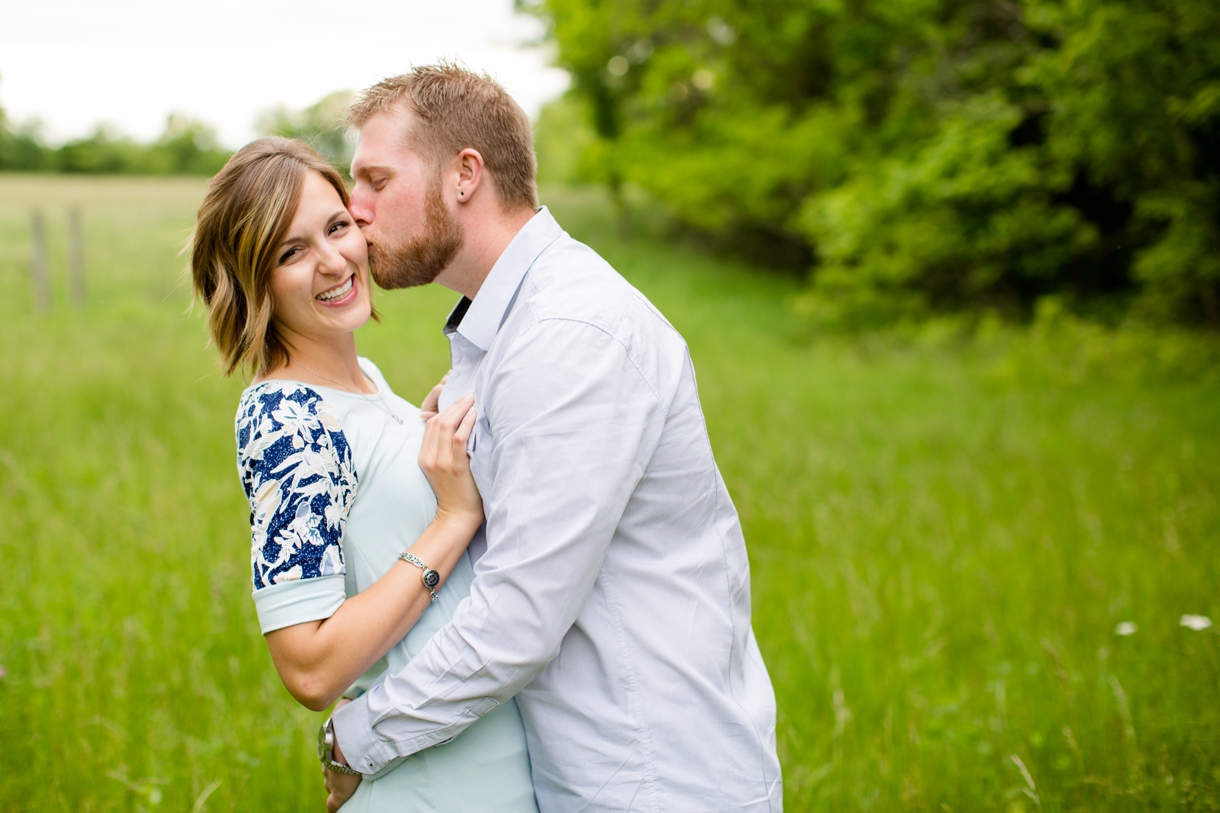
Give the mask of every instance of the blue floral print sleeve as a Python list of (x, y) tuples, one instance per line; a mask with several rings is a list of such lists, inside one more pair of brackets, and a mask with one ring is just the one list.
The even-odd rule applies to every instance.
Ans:
[(268, 382), (247, 391), (240, 404), (236, 420), (239, 472), (251, 509), (253, 583), (256, 591), (272, 585), (345, 573), (341, 542), (345, 525), (355, 495), (357, 480), (350, 449), (338, 420), (317, 392), (303, 385), (286, 382)]

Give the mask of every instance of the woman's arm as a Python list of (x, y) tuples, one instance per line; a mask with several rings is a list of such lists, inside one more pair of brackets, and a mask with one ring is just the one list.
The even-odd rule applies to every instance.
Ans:
[[(325, 710), (353, 682), (404, 637), (430, 604), (430, 593), (423, 583), (419, 567), (400, 560), (372, 586), (346, 601), (327, 619), (298, 624), (270, 632), (265, 636), (276, 668), (289, 692), (306, 707), (316, 711)], [(483, 519), (482, 503), (469, 468), (466, 444), (474, 425), (473, 395), (467, 395), (427, 422), (419, 462), (437, 496), (437, 517), (408, 550), (440, 574), (442, 588)]]

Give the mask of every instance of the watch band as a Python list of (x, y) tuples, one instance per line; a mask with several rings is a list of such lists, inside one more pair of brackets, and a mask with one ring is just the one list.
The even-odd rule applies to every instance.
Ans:
[(429, 592), (431, 602), (435, 602), (439, 598), (436, 588), (439, 584), (440, 580), (440, 576), (438, 572), (429, 568), (423, 561), (409, 551), (405, 551), (399, 555), (399, 558), (407, 562), (420, 568), (422, 572), (421, 576), (424, 585)]
[(333, 757), (334, 738), (333, 717), (327, 719), (320, 728), (318, 738), (318, 756), (320, 761), (326, 769), (342, 774), (357, 775), (361, 772), (348, 765), (336, 762)]

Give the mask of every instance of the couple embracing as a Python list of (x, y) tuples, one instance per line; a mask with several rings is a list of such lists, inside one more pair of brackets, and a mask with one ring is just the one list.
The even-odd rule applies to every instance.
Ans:
[[(521, 108), (492, 79), (443, 64), (385, 80), (361, 94), (347, 120), (359, 132), (350, 194), (340, 175), (301, 142), (271, 137), (250, 143), (213, 179), (200, 210), (192, 247), (192, 276), (226, 372), (251, 371), (236, 417), (239, 473), (251, 508), (254, 602), (276, 669), (295, 699), (319, 712), (339, 701), (318, 737), (331, 810), (544, 813), (575, 811), (780, 811), (774, 694), (752, 631), (748, 561), (738, 517), (713, 459), (687, 346), (661, 314), (592, 250), (568, 236), (537, 198), (531, 127)], [(374, 363), (357, 355), (354, 331), (374, 317), (370, 278), (389, 290), (437, 282), (462, 295), (445, 324), (453, 370), (417, 408), (393, 393)]]

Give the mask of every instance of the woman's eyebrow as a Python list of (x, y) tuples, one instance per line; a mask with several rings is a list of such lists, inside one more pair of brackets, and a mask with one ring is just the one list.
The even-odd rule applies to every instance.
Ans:
[(292, 235), (287, 237), (280, 242), (276, 247), (277, 250), (291, 243), (298, 242), (305, 242), (306, 238), (299, 236)]
[[(307, 238), (302, 236), (290, 235), (284, 239), (276, 246), (277, 250), (291, 243), (298, 242), (307, 242)], [(331, 225), (337, 220), (343, 218), (350, 217), (350, 214), (346, 208), (341, 208), (331, 215), (326, 222)]]

